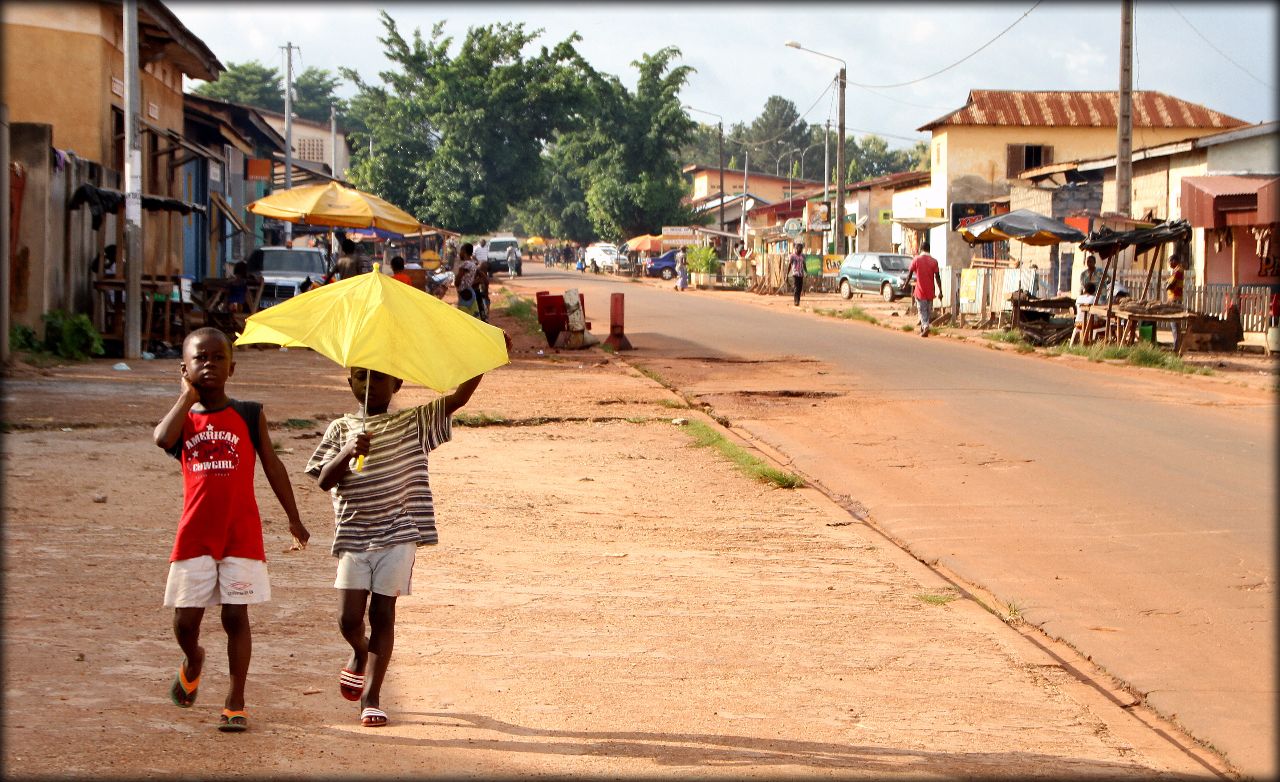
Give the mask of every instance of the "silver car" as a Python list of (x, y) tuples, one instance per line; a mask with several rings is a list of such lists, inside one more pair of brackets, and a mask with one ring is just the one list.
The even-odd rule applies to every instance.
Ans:
[(896, 298), (909, 296), (911, 291), (904, 285), (913, 257), (903, 254), (867, 252), (855, 252), (847, 255), (839, 271), (838, 280), (839, 292), (843, 298), (850, 299), (854, 293), (865, 294), (879, 294), (886, 302), (893, 302)]
[(324, 252), (318, 248), (290, 248), (273, 246), (255, 248), (247, 260), (248, 272), (263, 276), (264, 283), (259, 305), (259, 310), (279, 303), (307, 290), (313, 285), (321, 283), (329, 271), (329, 266)]

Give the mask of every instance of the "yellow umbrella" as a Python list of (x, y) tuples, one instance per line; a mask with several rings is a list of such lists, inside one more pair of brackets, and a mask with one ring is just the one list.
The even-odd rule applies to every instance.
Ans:
[(347, 368), (363, 367), (444, 392), (473, 377), (509, 362), (503, 331), (445, 303), (430, 294), (381, 273), (375, 263), (374, 272), (310, 289), (302, 294), (249, 316), (237, 345), (258, 343), (310, 348)]
[(546, 241), (542, 236), (534, 236), (529, 238), (526, 242), (527, 245), (532, 246), (538, 246), (545, 245)]
[[(262, 344), (310, 348), (347, 368), (360, 367), (424, 385), (442, 393), (479, 374), (509, 363), (503, 331), (448, 305), (431, 295), (381, 273), (377, 263), (371, 273), (316, 287), (300, 295), (251, 315), (235, 345)], [(365, 458), (359, 457), (354, 468), (361, 471)]]
[(377, 228), (401, 234), (419, 231), (422, 225), (416, 218), (375, 195), (340, 185), (334, 181), (323, 184), (307, 185), (276, 192), (250, 203), (247, 209), (256, 214), (289, 222), (323, 226), (354, 228)]

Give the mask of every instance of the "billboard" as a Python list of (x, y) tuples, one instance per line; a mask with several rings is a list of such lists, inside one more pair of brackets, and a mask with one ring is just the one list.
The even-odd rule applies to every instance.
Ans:
[(991, 215), (991, 205), (987, 203), (972, 203), (952, 202), (951, 207), (951, 230), (956, 231), (965, 226), (974, 223)]

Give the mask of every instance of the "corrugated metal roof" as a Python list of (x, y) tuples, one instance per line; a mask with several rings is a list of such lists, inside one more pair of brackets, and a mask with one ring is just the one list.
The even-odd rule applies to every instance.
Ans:
[[(965, 106), (916, 129), (923, 132), (941, 126), (961, 125), (1063, 127), (1117, 127), (1118, 91), (1028, 91), (972, 90)], [(1155, 91), (1134, 91), (1131, 96), (1133, 127), (1154, 128), (1212, 128), (1229, 129), (1249, 124), (1243, 121), (1202, 106)]]

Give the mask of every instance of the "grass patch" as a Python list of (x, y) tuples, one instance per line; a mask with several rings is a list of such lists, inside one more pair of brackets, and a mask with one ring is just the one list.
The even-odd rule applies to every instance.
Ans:
[(914, 331), (916, 327), (908, 324), (909, 325), (904, 325), (899, 328), (903, 332), (909, 332)]
[(291, 418), (284, 421), (283, 426), (290, 429), (309, 429), (313, 427), (316, 421), (309, 419), (303, 419)]
[(640, 416), (632, 416), (624, 419), (627, 423), (636, 424), (645, 424), (649, 422), (648, 418)]
[(466, 413), (455, 413), (453, 420), (453, 424), (458, 426), (473, 427), (479, 427), (503, 425), (510, 423), (509, 420), (501, 416), (491, 414), (484, 412), (470, 414)]
[(1177, 354), (1147, 342), (1140, 342), (1134, 345), (1126, 346), (1112, 344), (1096, 343), (1087, 347), (1062, 345), (1056, 346), (1050, 350), (1051, 354), (1056, 355), (1070, 354), (1084, 357), (1091, 361), (1122, 360), (1131, 365), (1143, 367), (1151, 367), (1186, 374), (1213, 375), (1213, 370), (1207, 367), (1198, 367), (1187, 363)]
[(688, 405), (681, 400), (661, 399), (656, 402), (660, 406), (673, 409), (687, 409)]
[(511, 293), (506, 293), (505, 314), (518, 322), (525, 333), (530, 334), (542, 334), (542, 329), (533, 306), (530, 302)]
[(711, 447), (735, 465), (743, 473), (756, 480), (771, 483), (782, 488), (799, 488), (805, 485), (803, 479), (797, 475), (774, 468), (726, 439), (712, 428), (698, 421), (690, 421), (685, 428), (693, 440), (695, 447)]
[(636, 367), (641, 374), (657, 383), (667, 389), (676, 392), (676, 388), (658, 373), (644, 367)]
[(920, 593), (913, 596), (930, 605), (943, 606), (956, 599), (957, 595), (941, 594), (934, 594)]
[(1023, 343), (1024, 341), (1020, 333), (1012, 330), (1003, 330), (982, 333), (983, 338), (998, 342), (1013, 344)]
[(815, 312), (821, 315), (849, 320), (858, 320), (874, 324), (879, 324), (878, 319), (861, 308), (857, 306), (851, 306), (841, 310), (827, 309), (816, 309)]

